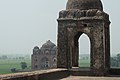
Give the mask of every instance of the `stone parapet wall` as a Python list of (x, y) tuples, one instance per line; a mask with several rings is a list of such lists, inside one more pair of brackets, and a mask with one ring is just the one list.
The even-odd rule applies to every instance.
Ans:
[[(64, 69), (56, 69), (42, 70), (38, 71), (24, 72), (20, 73), (8, 74), (0, 75), (0, 80), (120, 80), (120, 75), (119, 73), (120, 69), (110, 69), (109, 71), (109, 75), (108, 75), (105, 77), (100, 76), (98, 77), (92, 77), (95, 76), (91, 74), (87, 68), (86, 71), (82, 71), (84, 70), (77, 68), (76, 70), (75, 68), (70, 70)], [(118, 71), (118, 73), (115, 72)], [(115, 74), (115, 75), (112, 74), (116, 73)], [(84, 74), (85, 73), (87, 74)]]
[(18, 73), (10, 74), (0, 75), (0, 80), (51, 80), (55, 79), (56, 80), (57, 79), (64, 78), (70, 75), (68, 74), (63, 74), (67, 72), (67, 70), (65, 69), (50, 69), (48, 70), (44, 70), (36, 71), (28, 72)]

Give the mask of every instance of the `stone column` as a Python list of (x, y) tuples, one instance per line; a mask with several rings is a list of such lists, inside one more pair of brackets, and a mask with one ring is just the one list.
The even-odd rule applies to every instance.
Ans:
[(105, 37), (104, 30), (104, 26), (102, 25), (103, 23), (98, 21), (97, 24), (98, 25), (93, 25), (94, 29), (95, 30), (91, 33), (93, 34), (92, 39), (92, 53), (93, 51), (92, 55), (92, 59), (93, 57), (92, 62), (92, 69), (93, 73), (97, 76), (100, 76), (105, 75), (106, 72), (105, 67), (106, 63), (105, 65), (106, 61), (106, 57), (105, 53), (106, 55), (105, 50), (106, 52), (105, 48), (106, 44), (105, 43)]
[(64, 21), (59, 21), (58, 19), (58, 39), (57, 43), (58, 41), (57, 45), (58, 43), (57, 47), (58, 45), (58, 50), (57, 63), (57, 67), (60, 68), (67, 68), (68, 67), (67, 58), (68, 49), (67, 44), (68, 46), (68, 42), (67, 39), (68, 41), (67, 36), (67, 32), (66, 27), (64, 23)]
[[(108, 73), (110, 68), (110, 32), (109, 28), (110, 22), (106, 22), (104, 23), (104, 27), (105, 41), (105, 65), (106, 73)], [(109, 57), (108, 58), (108, 56), (109, 56)]]

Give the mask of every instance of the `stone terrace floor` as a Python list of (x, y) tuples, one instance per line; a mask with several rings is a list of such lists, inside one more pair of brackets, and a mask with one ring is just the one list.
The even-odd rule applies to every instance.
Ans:
[(66, 74), (69, 72), (65, 69), (51, 69), (49, 70), (35, 71), (30, 72), (26, 72), (13, 74), (0, 75), (0, 80), (120, 80), (120, 77), (116, 77), (118, 76), (114, 77), (95, 77), (81, 76), (74, 76)]
[(59, 80), (120, 80), (120, 77), (93, 77), (81, 76), (69, 76), (69, 77), (61, 79)]

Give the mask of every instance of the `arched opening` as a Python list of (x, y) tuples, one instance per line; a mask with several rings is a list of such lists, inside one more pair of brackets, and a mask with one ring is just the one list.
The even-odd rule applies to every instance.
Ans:
[(89, 68), (90, 66), (90, 42), (89, 37), (85, 34), (83, 33), (79, 38), (78, 40), (79, 44), (79, 53), (78, 66), (81, 68)]
[(43, 57), (41, 60), (41, 67), (42, 69), (46, 69), (49, 68), (49, 59), (47, 57)]

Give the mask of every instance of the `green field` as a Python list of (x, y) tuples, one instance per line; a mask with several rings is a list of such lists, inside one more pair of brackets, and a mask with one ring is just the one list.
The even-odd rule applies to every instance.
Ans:
[(90, 61), (88, 59), (82, 60), (84, 59), (80, 59), (79, 62), (79, 67), (90, 67)]
[(31, 60), (27, 59), (22, 60), (16, 59), (10, 59), (4, 60), (0, 59), (0, 74), (5, 74), (12, 73), (11, 70), (11, 68), (15, 68), (21, 70), (21, 66), (20, 63), (22, 62), (26, 62), (28, 65), (29, 69), (30, 67), (29, 66), (31, 66)]
[[(31, 67), (30, 68), (31, 64), (31, 60), (29, 59), (20, 60), (18, 59), (10, 59), (4, 60), (0, 59), (0, 74), (5, 74), (12, 73), (11, 70), (11, 68), (16, 68), (17, 70), (21, 70), (21, 66), (20, 63), (22, 62), (26, 62), (28, 64), (29, 70)], [(89, 60), (85, 60), (87, 59), (83, 60), (79, 60), (79, 67), (90, 67), (90, 65)]]

